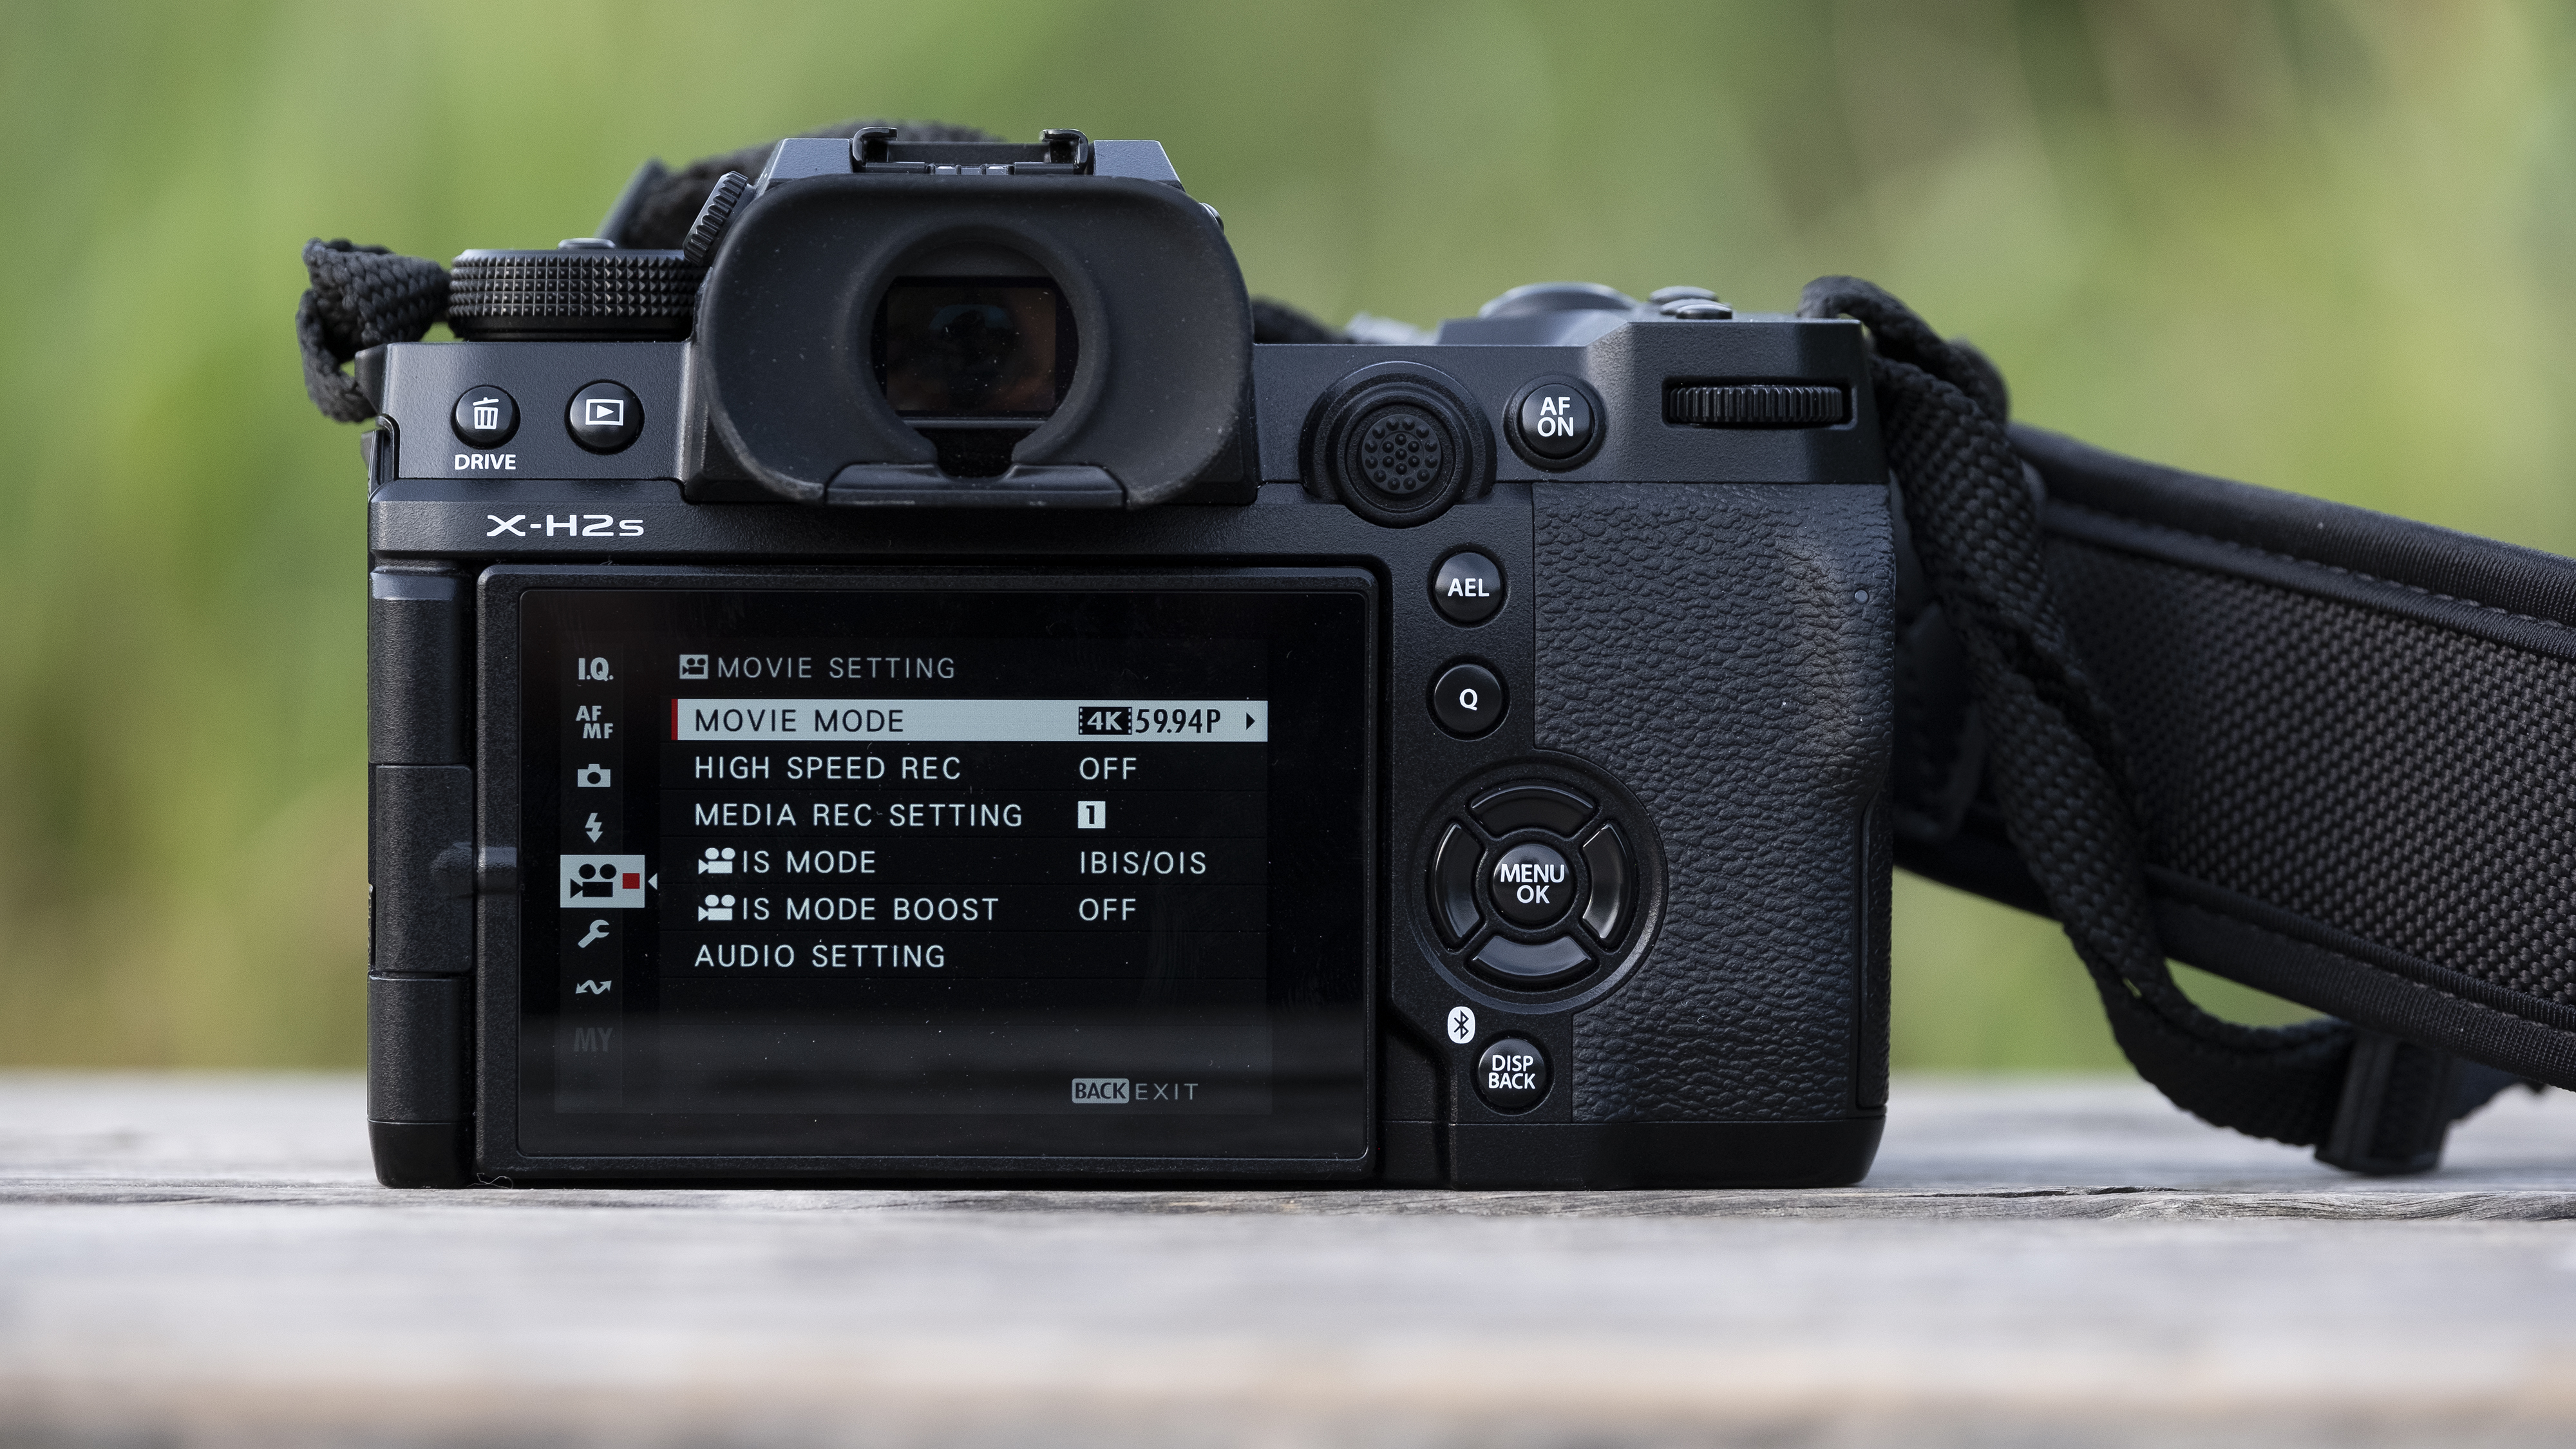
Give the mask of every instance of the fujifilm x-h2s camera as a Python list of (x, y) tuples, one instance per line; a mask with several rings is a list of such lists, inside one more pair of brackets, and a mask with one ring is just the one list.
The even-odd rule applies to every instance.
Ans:
[(1216, 214), (1185, 192), (1159, 144), (1050, 132), (1039, 145), (925, 141), (877, 129), (778, 144), (756, 176), (726, 175), (675, 249), (630, 245), (643, 177), (596, 238), (457, 258), (443, 306), (457, 341), (373, 347), (351, 381), (370, 414), (370, 1113), (378, 1172), (391, 1184), (680, 1180), (1215, 1180), (1574, 1186), (1851, 1183), (1870, 1166), (1885, 1101), (1894, 544), (1861, 325), (1734, 312), (1705, 290), (1534, 285), (1411, 340), (1353, 342), (1251, 304)]

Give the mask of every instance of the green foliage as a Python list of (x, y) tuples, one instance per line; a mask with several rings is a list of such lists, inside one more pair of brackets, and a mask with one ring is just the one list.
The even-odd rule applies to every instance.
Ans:
[[(2002, 362), (2024, 416), (2123, 450), (2569, 552), (2576, 506), (2555, 465), (2570, 434), (2565, 306), (2576, 295), (2569, 32), (2557, 10), (2476, 5), (1298, 4), (330, 5), (326, 3), (0, 8), (0, 181), (14, 200), (0, 287), (0, 392), (12, 421), (0, 484), (0, 1062), (346, 1064), (359, 1059), (363, 941), (363, 516), (355, 438), (304, 404), (290, 328), (306, 237), (346, 235), (429, 256), (585, 233), (639, 158), (687, 159), (856, 113), (948, 117), (1027, 137), (1046, 124), (1164, 139), (1195, 193), (1221, 208), (1254, 287), (1337, 319), (1359, 309), (1428, 322), (1530, 279), (1704, 283), (1751, 307), (1787, 308), (1809, 276), (1844, 270), (1876, 278)], [(1907, 1065), (2114, 1065), (2082, 975), (2048, 925), (1910, 882), (1897, 903), (1899, 1061)]]

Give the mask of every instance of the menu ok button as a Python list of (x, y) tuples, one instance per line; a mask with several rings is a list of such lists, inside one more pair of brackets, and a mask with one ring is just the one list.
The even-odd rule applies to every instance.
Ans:
[(1531, 930), (1546, 927), (1565, 914), (1573, 895), (1572, 873), (1565, 855), (1545, 844), (1529, 841), (1506, 850), (1496, 862), (1487, 881), (1488, 896), (1496, 912), (1514, 924)]

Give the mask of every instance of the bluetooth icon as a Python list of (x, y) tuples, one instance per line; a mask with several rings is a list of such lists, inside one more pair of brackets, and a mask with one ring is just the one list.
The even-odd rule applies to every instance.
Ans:
[(1450, 1012), (1447, 1019), (1447, 1032), (1453, 1043), (1463, 1045), (1472, 1042), (1476, 1032), (1476, 1018), (1472, 1009), (1461, 1004)]

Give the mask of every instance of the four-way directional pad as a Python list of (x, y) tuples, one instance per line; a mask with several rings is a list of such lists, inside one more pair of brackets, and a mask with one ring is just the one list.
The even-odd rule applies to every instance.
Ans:
[(1519, 784), (1494, 790), (1470, 802), (1463, 816), (1446, 822), (1433, 853), (1428, 882), (1433, 918), (1450, 945), (1460, 950), (1474, 969), (1496, 984), (1519, 990), (1543, 990), (1568, 984), (1595, 969), (1603, 954), (1616, 948), (1630, 925), (1636, 874), (1630, 850), (1617, 824), (1603, 817), (1595, 801), (1567, 787), (1549, 784)]

